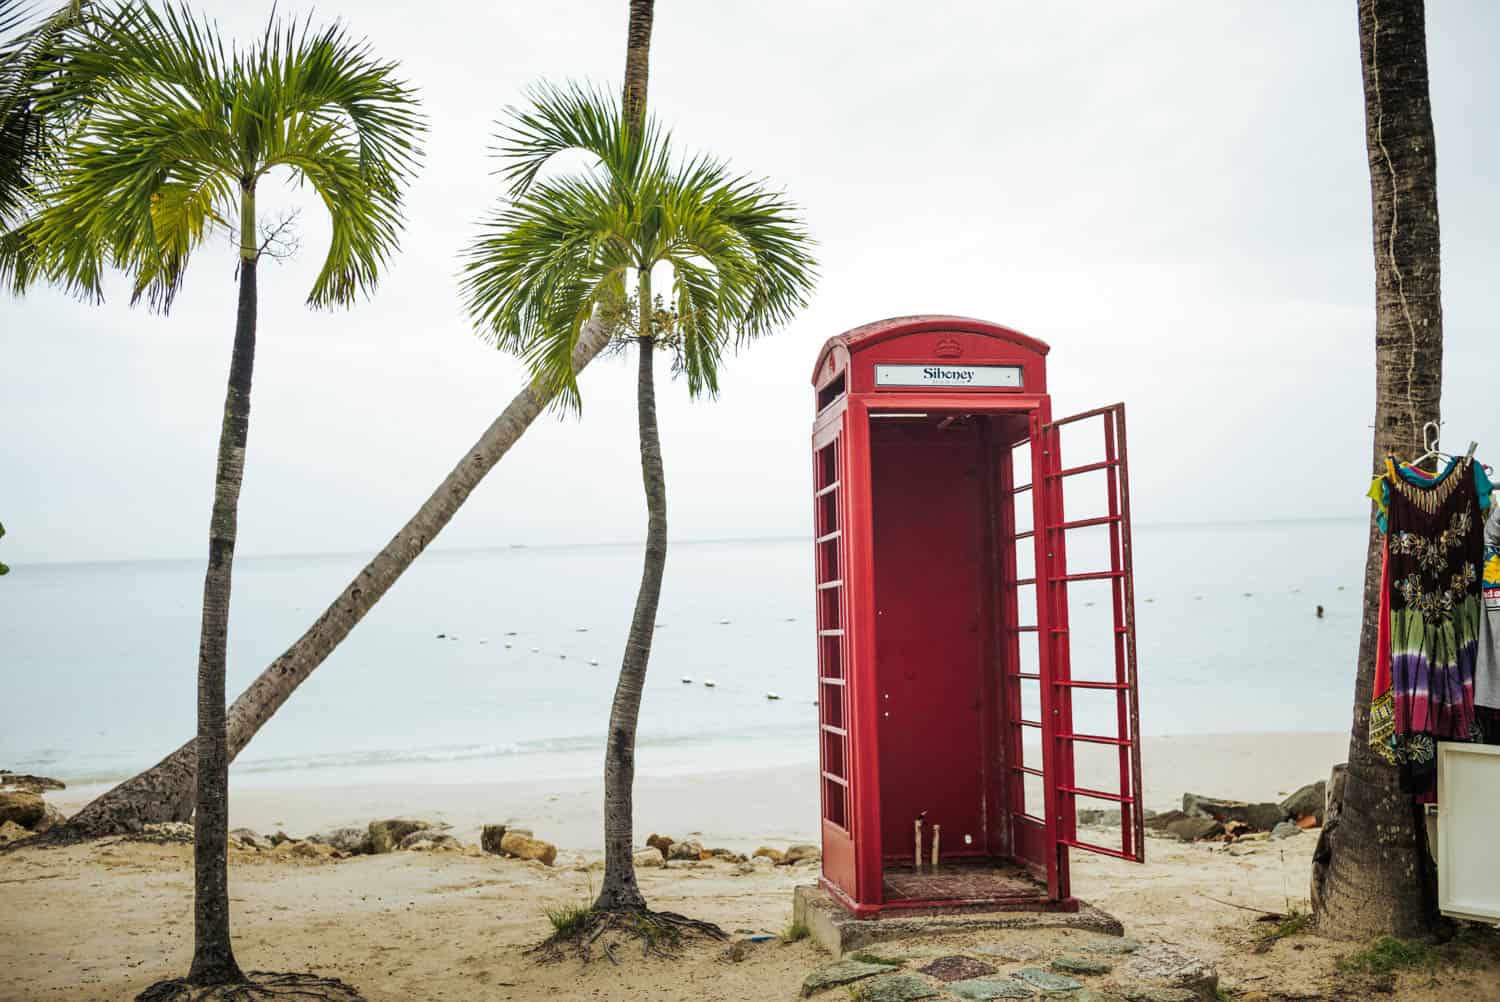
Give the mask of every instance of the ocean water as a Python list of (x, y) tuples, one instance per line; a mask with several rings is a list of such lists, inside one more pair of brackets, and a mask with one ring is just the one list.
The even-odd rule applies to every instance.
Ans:
[[(640, 569), (637, 545), (579, 545), (427, 553), (256, 737), (233, 767), (236, 784), (502, 781), (597, 774), (612, 691)], [(1138, 526), (1135, 535), (1141, 723), (1146, 735), (1341, 730), (1349, 723), (1365, 532), (1362, 520)], [(0, 585), (0, 765), (81, 782), (120, 779), (155, 761), (193, 733), (195, 667), (202, 565), (195, 561), (19, 565)], [(639, 771), (665, 773), (808, 762), (816, 759), (811, 544), (803, 539), (673, 543), (639, 733)], [(293, 641), (363, 564), (366, 554), (242, 558), (236, 563), (228, 688), (233, 695)], [(1075, 675), (1089, 678), (1110, 671), (1108, 602), (1078, 586), (1071, 599)], [(1078, 726), (1110, 727), (1109, 706), (1080, 699)], [(1072, 569), (1083, 569), (1097, 553), (1084, 543), (1069, 551)]]

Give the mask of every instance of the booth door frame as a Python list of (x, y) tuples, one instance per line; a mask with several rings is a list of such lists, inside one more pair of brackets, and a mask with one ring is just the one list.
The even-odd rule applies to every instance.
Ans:
[[(844, 442), (842, 475), (848, 486), (847, 498), (865, 500), (847, 505), (844, 529), (845, 552), (858, 555), (846, 563), (846, 648), (850, 664), (874, 664), (875, 622), (863, 612), (875, 608), (872, 524), (870, 413), (913, 411), (985, 415), (1026, 414), (1035, 429), (1050, 419), (1050, 401), (1046, 395), (1018, 394), (1001, 399), (957, 398), (952, 394), (882, 392), (875, 401), (850, 394), (839, 418), (839, 434)], [(858, 902), (877, 906), (884, 901), (884, 857), (880, 823), (878, 743), (867, 738), (877, 733), (879, 713), (877, 686), (854, 682), (849, 691), (852, 767), (855, 776), (851, 808)], [(1036, 858), (1046, 860), (1049, 897), (1057, 902), (1065, 899), (1066, 874), (1058, 874), (1056, 812), (1049, 779), (1044, 781), (1047, 788), (1046, 821)], [(1049, 777), (1055, 775), (1050, 725), (1043, 740), (1043, 771)], [(1040, 437), (1033, 432), (1033, 471), (1042, 468)], [(852, 462), (854, 456), (863, 457), (864, 462)]]
[[(1049, 890), (1065, 898), (1070, 895), (1067, 860), (1069, 847), (1134, 862), (1144, 862), (1143, 814), (1130, 505), (1124, 403), (1117, 403), (1055, 420), (1041, 414), (1033, 420), (1033, 442), (1040, 446), (1045, 470), (1036, 507), (1038, 625), (1042, 629), (1043, 729), (1045, 746), (1051, 750), (1048, 783), (1049, 838), (1056, 850), (1048, 855)], [(1072, 675), (1067, 593), (1069, 581), (1112, 581), (1113, 680), (1077, 680)], [(1077, 797), (1118, 803), (1121, 811), (1121, 845), (1117, 849), (1080, 839), (1075, 826)], [(1075, 779), (1074, 746), (1081, 742), (1115, 747), (1118, 757), (1118, 792), (1082, 787)], [(1074, 730), (1071, 694), (1081, 688), (1115, 693), (1115, 735), (1082, 734)], [(1068, 520), (1064, 504), (1064, 480), (1098, 471), (1105, 473), (1107, 509), (1103, 516)], [(1072, 572), (1067, 563), (1067, 532), (1107, 525), (1110, 538), (1110, 568)], [(1103, 460), (1064, 467), (1059, 429), (1095, 418), (1102, 422)]]

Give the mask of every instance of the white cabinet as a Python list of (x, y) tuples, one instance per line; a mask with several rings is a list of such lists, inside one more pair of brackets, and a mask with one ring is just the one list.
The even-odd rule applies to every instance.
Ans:
[(1440, 910), (1448, 916), (1500, 924), (1500, 789), (1500, 746), (1442, 742), (1438, 743), (1438, 826), (1437, 855)]

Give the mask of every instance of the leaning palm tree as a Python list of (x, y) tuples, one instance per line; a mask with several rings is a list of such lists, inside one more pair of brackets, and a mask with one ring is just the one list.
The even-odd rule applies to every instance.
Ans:
[[(575, 86), (538, 88), (531, 109), (509, 111), (497, 156), (510, 186), (508, 199), (483, 222), (481, 233), (467, 250), (463, 289), (470, 315), (488, 340), (526, 360), (536, 384), (549, 390), (564, 411), (582, 406), (571, 356), (586, 326), (601, 315), (614, 317), (638, 350), (638, 433), (648, 517), (644, 567), (608, 725), (605, 764), (605, 875), (592, 912), (603, 915), (645, 911), (632, 863), (632, 800), (635, 735), (667, 552), (666, 490), (655, 403), (654, 359), (657, 349), (670, 349), (692, 396), (714, 395), (726, 351), (780, 328), (804, 305), (815, 278), (809, 239), (792, 202), (709, 157), (674, 158), (669, 137), (648, 115), (637, 125), (618, 103), (597, 91)], [(580, 150), (594, 160), (592, 168), (557, 178), (541, 176), (554, 156)], [(659, 307), (652, 291), (653, 271), (660, 265), (671, 271), (671, 297)]]
[(19, 273), (52, 282), (89, 299), (101, 298), (104, 272), (116, 268), (132, 278), (132, 299), (165, 311), (180, 289), (191, 254), (215, 233), (227, 232), (237, 247), (238, 303), (226, 398), (222, 414), (199, 647), (195, 791), (195, 951), (188, 978), (156, 985), (142, 997), (161, 999), (203, 988), (246, 984), (231, 950), (227, 881), (227, 768), (224, 689), (228, 615), (239, 496), (245, 460), (256, 332), (258, 262), (282, 240), (286, 218), (266, 226), (258, 200), (269, 181), (283, 174), (314, 189), (329, 212), (333, 231), (328, 255), (308, 297), (309, 306), (327, 308), (344, 305), (372, 290), (385, 260), (397, 247), (402, 189), (416, 166), (422, 123), (413, 91), (344, 28), (271, 21), (258, 45), (232, 51), (221, 41), (214, 25), (178, 7), (131, 6), (70, 38), (56, 54), (63, 71), (48, 100), (67, 101), (86, 87), (89, 110), (40, 193), (40, 210), (16, 231), (32, 270)]

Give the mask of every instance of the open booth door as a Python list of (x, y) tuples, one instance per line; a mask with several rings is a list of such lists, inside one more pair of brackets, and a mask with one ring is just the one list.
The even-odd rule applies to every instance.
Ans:
[[(1144, 862), (1143, 816), (1131, 531), (1124, 404), (1117, 404), (1040, 424), (1043, 467), (1040, 529), (1038, 599), (1045, 623), (1041, 657), (1053, 774), (1052, 831), (1059, 859), (1072, 847), (1136, 862)], [(1091, 809), (1120, 812), (1120, 842), (1111, 846), (1083, 839), (1078, 832), (1078, 812)]]

